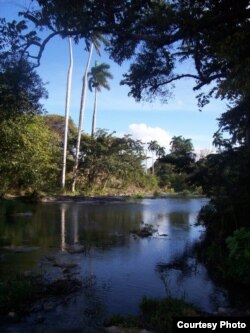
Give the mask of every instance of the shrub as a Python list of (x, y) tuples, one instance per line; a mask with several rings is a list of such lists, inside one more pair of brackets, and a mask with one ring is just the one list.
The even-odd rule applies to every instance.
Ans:
[(243, 283), (250, 284), (250, 230), (243, 228), (235, 230), (232, 236), (227, 237), (226, 242), (229, 253), (228, 262), (229, 269), (229, 273), (232, 277), (242, 281)]

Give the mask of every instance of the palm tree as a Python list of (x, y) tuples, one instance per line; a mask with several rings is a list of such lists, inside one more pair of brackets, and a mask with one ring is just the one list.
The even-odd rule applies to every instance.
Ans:
[(154, 161), (155, 155), (157, 155), (158, 150), (161, 148), (157, 142), (158, 141), (152, 140), (149, 142), (148, 143), (148, 149), (152, 154), (152, 173), (154, 176)]
[(61, 185), (63, 192), (65, 188), (65, 184), (66, 164), (67, 148), (68, 128), (69, 112), (70, 102), (71, 84), (72, 80), (73, 60), (73, 55), (71, 37), (69, 37), (69, 45), (70, 59), (68, 71), (67, 80), (66, 96), (65, 113), (64, 135), (63, 152), (62, 176)]
[(72, 192), (75, 192), (75, 188), (77, 177), (77, 175), (79, 160), (80, 145), (81, 139), (81, 134), (83, 123), (83, 118), (85, 109), (86, 95), (87, 91), (88, 75), (89, 68), (93, 50), (94, 46), (98, 54), (100, 55), (99, 49), (100, 49), (101, 42), (102, 42), (107, 45), (107, 42), (103, 36), (99, 33), (95, 33), (90, 39), (91, 40), (86, 40), (86, 45), (88, 52), (89, 50), (88, 58), (83, 78), (83, 82), (81, 96), (80, 109), (79, 116), (78, 131), (76, 149), (75, 161), (73, 169), (73, 173)]
[(91, 92), (94, 88), (95, 97), (94, 98), (94, 107), (92, 119), (92, 130), (91, 134), (93, 137), (96, 129), (96, 121), (97, 101), (97, 93), (101, 91), (101, 88), (105, 88), (109, 90), (111, 89), (107, 80), (108, 78), (111, 79), (113, 78), (112, 74), (109, 71), (110, 67), (109, 65), (105, 63), (101, 63), (99, 66), (97, 62), (95, 62), (95, 66), (91, 68), (91, 70), (89, 74), (89, 88)]

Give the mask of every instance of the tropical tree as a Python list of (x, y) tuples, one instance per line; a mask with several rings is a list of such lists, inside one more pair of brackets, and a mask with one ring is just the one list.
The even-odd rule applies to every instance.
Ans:
[(107, 41), (106, 40), (100, 33), (96, 32), (90, 37), (91, 38), (85, 40), (86, 43), (86, 47), (88, 51), (88, 57), (86, 66), (83, 78), (83, 81), (81, 95), (80, 109), (79, 114), (78, 131), (76, 149), (75, 158), (75, 162), (73, 170), (72, 192), (75, 192), (75, 189), (77, 177), (77, 172), (79, 161), (79, 156), (81, 140), (81, 135), (83, 124), (83, 120), (85, 108), (86, 100), (87, 89), (88, 79), (88, 75), (93, 49), (94, 47), (96, 51), (100, 56), (100, 52), (99, 50), (102, 42), (107, 45)]
[(152, 173), (154, 176), (154, 166), (155, 158), (158, 153), (159, 149), (161, 148), (157, 141), (155, 140), (150, 140), (152, 141), (148, 142), (148, 149), (152, 154)]
[[(54, 132), (58, 139), (61, 151), (63, 151), (64, 143), (64, 139), (65, 121), (65, 117), (57, 114), (47, 114), (44, 116), (44, 120), (46, 124), (50, 129), (53, 133)], [(77, 128), (74, 123), (70, 116), (68, 122), (68, 150), (73, 151), (75, 150), (76, 138), (77, 132)], [(73, 154), (72, 157), (73, 159)]]
[(41, 79), (34, 69), (33, 70), (29, 61), (25, 58), (20, 58), (18, 56), (7, 56), (4, 59), (0, 58), (0, 120), (14, 118), (23, 115), (36, 115), (44, 112), (43, 107), (40, 103), (40, 98), (47, 98), (47, 92)]
[(191, 139), (186, 139), (181, 136), (174, 136), (170, 143), (170, 153), (159, 156), (155, 166), (156, 174), (159, 180), (159, 186), (167, 188), (171, 188), (178, 192), (185, 190), (192, 190), (195, 188), (188, 183), (189, 175), (193, 170), (193, 166), (195, 161), (195, 155), (193, 152), (193, 145)]
[(94, 96), (94, 106), (92, 120), (92, 129), (91, 134), (93, 137), (96, 129), (96, 121), (97, 101), (97, 93), (101, 91), (101, 88), (105, 88), (110, 91), (110, 87), (107, 78), (112, 79), (113, 77), (111, 73), (109, 71), (110, 66), (108, 64), (104, 63), (99, 64), (95, 61), (95, 66), (91, 68), (91, 70), (89, 74), (89, 88), (91, 92), (94, 89), (95, 98)]
[(25, 115), (15, 119), (2, 120), (0, 128), (0, 186), (2, 192), (15, 190), (19, 191), (24, 190), (50, 190), (56, 186), (58, 180), (59, 172), (60, 155), (58, 138), (54, 134), (48, 127), (41, 116), (35, 116)]
[(85, 109), (86, 98), (87, 88), (87, 76), (89, 68), (93, 50), (93, 43), (91, 43), (89, 49), (87, 62), (84, 75), (83, 77), (83, 81), (81, 94), (80, 109), (79, 116), (78, 129), (77, 140), (75, 157), (75, 161), (73, 169), (73, 177), (72, 188), (72, 192), (75, 192), (76, 181), (77, 179), (77, 172), (79, 161), (79, 157), (81, 138), (81, 134), (83, 122), (83, 118)]
[(138, 140), (133, 140), (128, 134), (121, 138), (113, 136), (113, 133), (109, 134), (107, 131), (98, 129), (94, 136), (95, 137), (84, 134), (84, 141), (82, 139), (78, 173), (78, 187), (87, 191), (104, 191), (108, 189), (112, 191), (128, 190), (128, 188), (145, 188), (147, 187), (151, 189), (156, 186), (156, 181), (154, 177), (145, 175), (143, 168), (144, 155), (142, 143)]
[(176, 171), (179, 172), (185, 172), (187, 173), (192, 170), (192, 165), (195, 161), (195, 157), (193, 145), (191, 139), (186, 139), (182, 136), (175, 136), (171, 139), (170, 146), (170, 153), (165, 156), (162, 160), (166, 163), (170, 163), (170, 164), (174, 165)]
[(67, 152), (68, 132), (69, 113), (70, 103), (71, 83), (72, 79), (73, 61), (73, 60), (72, 40), (70, 36), (68, 40), (69, 42), (69, 47), (70, 59), (68, 71), (67, 80), (66, 96), (65, 111), (65, 117), (64, 134), (63, 153), (62, 174), (61, 185), (63, 192), (65, 188), (66, 163)]

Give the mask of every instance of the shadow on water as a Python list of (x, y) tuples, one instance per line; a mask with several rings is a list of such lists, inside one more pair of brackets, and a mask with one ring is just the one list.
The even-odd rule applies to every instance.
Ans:
[(191, 303), (205, 312), (214, 312), (221, 306), (228, 306), (228, 294), (226, 290), (217, 286), (210, 278), (206, 267), (199, 262), (195, 256), (194, 251), (194, 245), (190, 246), (188, 245), (183, 253), (174, 257), (167, 263), (158, 263), (156, 267), (165, 288), (165, 292), (167, 297), (180, 299)]
[[(105, 317), (115, 313), (126, 314), (137, 314), (139, 303), (143, 296), (152, 297), (161, 297), (170, 296), (184, 299), (193, 303), (204, 311), (212, 312), (220, 305), (226, 305), (226, 297), (223, 290), (216, 287), (209, 278), (205, 267), (195, 262), (191, 255), (187, 256), (186, 266), (180, 270), (180, 265), (169, 267), (174, 258), (180, 257), (191, 248), (194, 243), (199, 240), (204, 230), (194, 225), (198, 211), (205, 203), (206, 199), (156, 199), (132, 200), (124, 202), (84, 203), (76, 202), (29, 204), (10, 202), (0, 202), (0, 254), (2, 258), (0, 273), (2, 280), (12, 271), (36, 270), (42, 272), (45, 279), (51, 283), (61, 279), (77, 279), (82, 287), (67, 297), (43, 299), (36, 304), (36, 309), (15, 326), (16, 332), (43, 332), (62, 332), (75, 329), (79, 332), (100, 332), (99, 325)], [(139, 229), (143, 225), (152, 225), (156, 231), (151, 237), (141, 238), (131, 234), (129, 231)], [(33, 329), (29, 331), (27, 325)]]

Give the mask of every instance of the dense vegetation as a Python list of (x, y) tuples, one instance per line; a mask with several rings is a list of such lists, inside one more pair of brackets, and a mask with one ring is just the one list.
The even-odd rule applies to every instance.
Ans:
[[(46, 95), (44, 87), (34, 68), (39, 65), (46, 43), (56, 35), (63, 37), (71, 36), (76, 43), (83, 38), (88, 46), (93, 40), (93, 36), (102, 32), (109, 40), (110, 44), (106, 47), (113, 59), (119, 63), (132, 57), (130, 69), (122, 82), (130, 87), (130, 94), (139, 101), (144, 98), (151, 99), (158, 95), (165, 101), (169, 95), (169, 88), (174, 81), (192, 77), (195, 81), (194, 90), (198, 91), (203, 87), (208, 87), (208, 91), (198, 93), (198, 103), (201, 108), (213, 97), (227, 99), (231, 107), (219, 118), (219, 129), (214, 136), (214, 143), (218, 150), (216, 154), (211, 154), (195, 163), (191, 141), (181, 137), (173, 137), (169, 155), (161, 152), (150, 173), (146, 174), (143, 165), (144, 158), (143, 145), (127, 136), (118, 138), (104, 131), (99, 131), (92, 137), (82, 133), (77, 189), (81, 191), (115, 189), (120, 193), (129, 186), (154, 190), (159, 186), (165, 189), (197, 191), (200, 187), (212, 201), (200, 212), (199, 221), (207, 227), (205, 259), (215, 264), (221, 276), (249, 285), (250, 250), (249, 246), (250, 172), (250, 99), (249, 84), (250, 62), (249, 58), (250, 16), (249, 1), (245, 0), (238, 2), (225, 0), (145, 1), (112, 1), (50, 1), (38, 0), (38, 10), (23, 13), (24, 18), (36, 24), (36, 31), (28, 31), (25, 21), (8, 23), (1, 18), (0, 37), (0, 172), (1, 192), (17, 190), (55, 190), (59, 187), (60, 153), (62, 149), (62, 121), (57, 123), (44, 119), (42, 107), (39, 103), (40, 98)], [(67, 182), (71, 183), (76, 141), (75, 129), (72, 124), (68, 149)], [(175, 72), (176, 65), (186, 60), (193, 61), (193, 72)], [(41, 29), (47, 29), (48, 35), (43, 41), (39, 34)], [(31, 57), (31, 52), (34, 45), (38, 46), (39, 52)], [(223, 132), (227, 132), (227, 138), (223, 139)]]
[(155, 299), (143, 298), (140, 304), (140, 313), (137, 317), (131, 316), (124, 317), (119, 315), (113, 316), (108, 323), (110, 325), (115, 325), (125, 327), (135, 327), (147, 329), (151, 331), (152, 330), (159, 333), (163, 333), (168, 332), (170, 333), (174, 331), (173, 326), (173, 319), (177, 317), (189, 317), (187, 316), (196, 317), (201, 315), (193, 306), (187, 303), (182, 300), (178, 300), (170, 298), (162, 299), (161, 300)]

